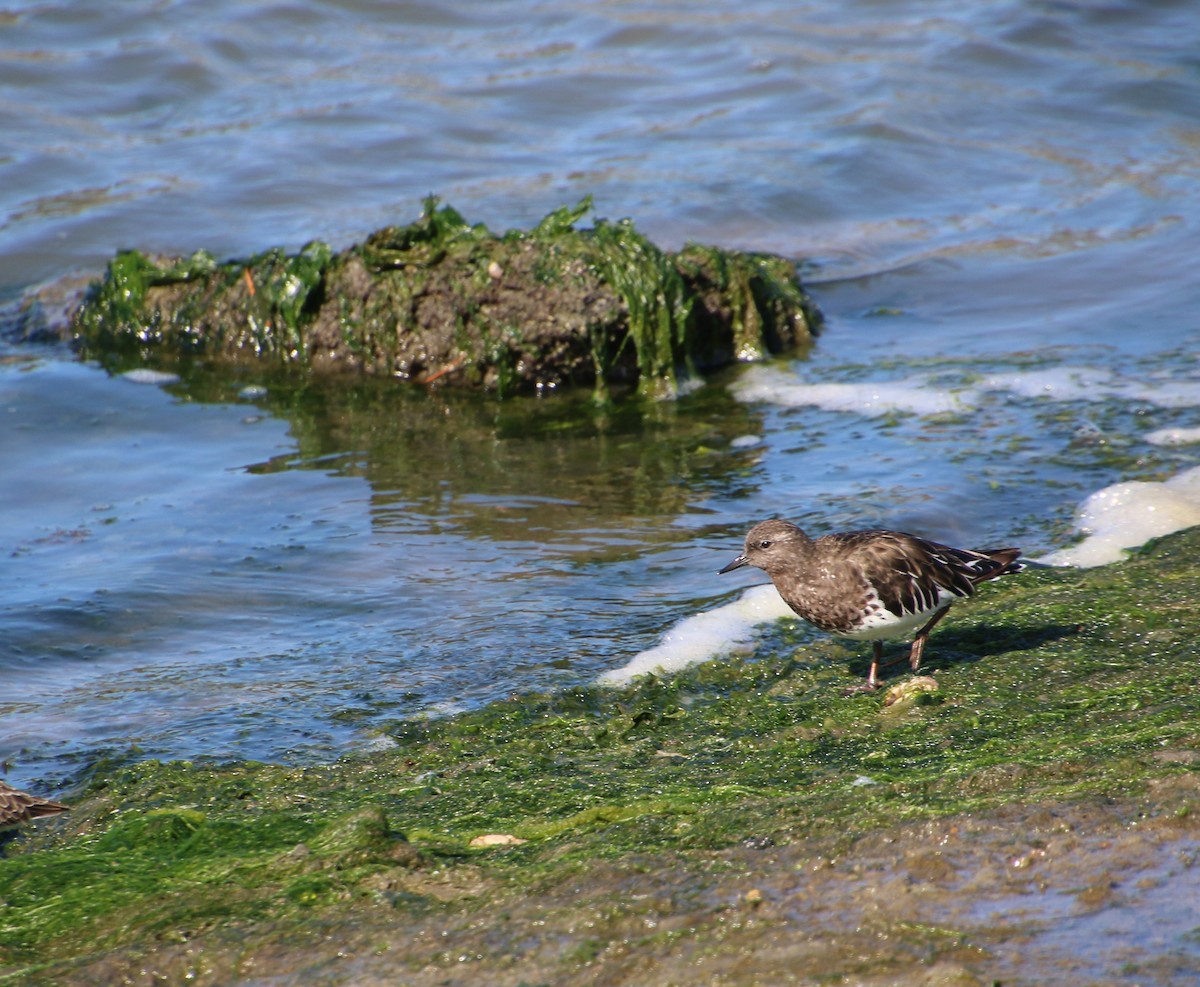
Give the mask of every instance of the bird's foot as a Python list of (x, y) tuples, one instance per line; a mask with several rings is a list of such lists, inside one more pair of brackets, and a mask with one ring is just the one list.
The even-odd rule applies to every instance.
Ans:
[(858, 685), (846, 688), (842, 691), (842, 695), (847, 697), (864, 693), (877, 691), (880, 687), (880, 682), (873, 680), (869, 680)]

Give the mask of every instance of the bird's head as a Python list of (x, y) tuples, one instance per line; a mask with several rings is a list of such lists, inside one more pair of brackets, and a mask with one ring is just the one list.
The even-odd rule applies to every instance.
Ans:
[(753, 565), (770, 573), (784, 569), (794, 563), (797, 550), (810, 544), (810, 540), (800, 528), (787, 521), (773, 519), (758, 523), (749, 531), (745, 539), (743, 552), (718, 572), (722, 574), (747, 565)]

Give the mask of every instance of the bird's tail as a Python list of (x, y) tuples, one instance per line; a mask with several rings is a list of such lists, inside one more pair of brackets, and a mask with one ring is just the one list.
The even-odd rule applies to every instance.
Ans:
[(983, 550), (974, 553), (978, 558), (975, 564), (970, 566), (978, 573), (976, 581), (985, 581), (1004, 575), (1020, 572), (1026, 570), (1026, 564), (1018, 560), (1021, 554), (1021, 549), (1013, 547), (1008, 548)]

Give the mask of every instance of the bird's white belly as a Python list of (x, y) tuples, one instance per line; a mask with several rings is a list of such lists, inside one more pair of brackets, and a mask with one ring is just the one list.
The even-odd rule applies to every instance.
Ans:
[(898, 615), (884, 607), (877, 595), (873, 595), (861, 620), (855, 628), (837, 631), (838, 636), (856, 640), (911, 639), (938, 611), (943, 609), (959, 598), (957, 595), (941, 590), (937, 605), (918, 612)]

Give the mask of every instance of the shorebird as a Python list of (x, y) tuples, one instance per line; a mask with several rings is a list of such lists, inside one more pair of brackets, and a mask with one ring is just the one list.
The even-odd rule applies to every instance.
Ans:
[(877, 689), (883, 639), (913, 639), (909, 659), (913, 672), (919, 668), (928, 635), (955, 601), (973, 595), (977, 584), (1024, 569), (1018, 548), (974, 550), (957, 549), (900, 531), (870, 530), (833, 534), (813, 539), (797, 526), (784, 520), (766, 520), (754, 526), (746, 536), (743, 552), (718, 572), (725, 573), (750, 564), (766, 571), (785, 603), (801, 617), (823, 631), (845, 638), (873, 641), (874, 651), (866, 684), (853, 691)]
[(0, 781), (0, 830), (12, 828), (37, 818), (56, 814), (68, 810), (68, 806), (32, 795), (18, 790)]

